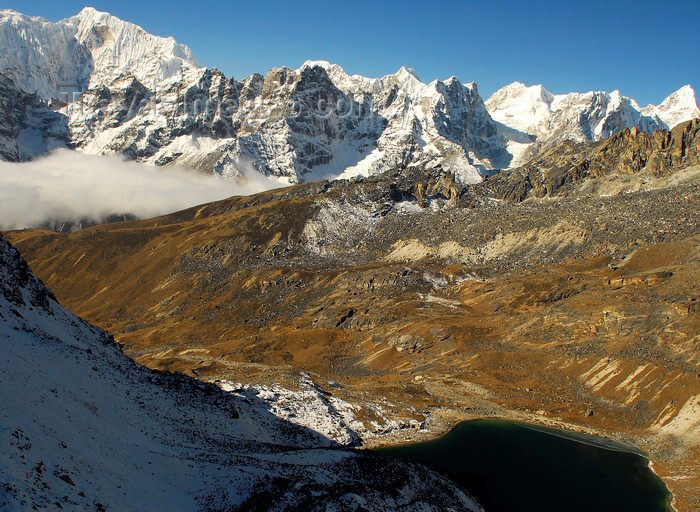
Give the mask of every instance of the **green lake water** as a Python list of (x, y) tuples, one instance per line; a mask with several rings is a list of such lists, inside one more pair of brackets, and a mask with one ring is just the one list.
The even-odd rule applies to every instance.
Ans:
[(634, 512), (668, 512), (669, 494), (665, 484), (648, 468), (648, 462), (641, 452), (633, 447), (597, 437), (535, 426), (525, 423), (499, 419), (482, 419), (462, 422), (445, 435), (432, 441), (385, 448), (378, 450), (383, 453), (421, 463), (453, 480), (476, 498), (488, 512), (562, 511), (573, 512), (627, 511)]

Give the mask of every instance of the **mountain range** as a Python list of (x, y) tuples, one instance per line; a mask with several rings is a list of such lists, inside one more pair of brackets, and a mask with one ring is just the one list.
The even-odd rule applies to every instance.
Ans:
[(454, 173), (460, 183), (476, 183), (497, 170), (518, 166), (562, 140), (597, 141), (630, 127), (649, 132), (700, 116), (692, 87), (685, 86), (658, 105), (643, 108), (617, 91), (553, 95), (540, 85), (528, 87), (515, 81), (483, 101), (475, 83), (461, 84), (456, 77), (424, 84), (409, 67), (378, 79), (346, 74), (340, 66), (323, 61), (308, 61), (298, 69), (278, 68), (237, 81), (214, 68), (203, 68), (185, 45), (146, 33), (142, 28), (88, 7), (77, 15), (54, 23), (8, 10), (0, 12), (0, 75), (2, 129), (0, 133), (0, 158), (19, 161), (35, 158), (57, 147), (68, 147), (92, 154), (120, 154), (130, 159), (160, 165), (176, 164), (196, 170), (240, 179), (251, 171), (276, 176), (286, 183), (371, 175), (396, 166), (439, 166)]

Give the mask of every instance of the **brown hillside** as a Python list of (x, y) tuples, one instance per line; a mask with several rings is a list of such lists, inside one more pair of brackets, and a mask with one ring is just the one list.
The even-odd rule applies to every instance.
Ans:
[(68, 235), (32, 230), (7, 235), (65, 306), (113, 333), (129, 355), (150, 367), (190, 373), (209, 380), (228, 378), (244, 381), (292, 383), (301, 369), (336, 385), (331, 392), (353, 399), (391, 401), (399, 418), (430, 419), (434, 432), (463, 417), (502, 415), (597, 432), (631, 442), (648, 452), (684, 511), (700, 508), (700, 318), (696, 304), (700, 301), (700, 183), (694, 170), (688, 168), (650, 190), (607, 196), (576, 193), (542, 202), (503, 203), (477, 190), (456, 186), (451, 177), (436, 171), (412, 171), (352, 182), (310, 184), (211, 204), (155, 219), (94, 227)]

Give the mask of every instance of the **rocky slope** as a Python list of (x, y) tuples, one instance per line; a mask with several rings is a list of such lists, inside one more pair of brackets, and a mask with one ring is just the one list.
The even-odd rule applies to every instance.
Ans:
[(617, 187), (612, 187), (615, 192), (630, 191), (645, 188), (645, 181), (672, 176), (675, 171), (700, 164), (700, 118), (678, 125), (671, 130), (659, 130), (649, 134), (635, 128), (627, 129), (605, 140), (592, 144), (577, 143), (568, 141), (552, 148), (520, 168), (498, 174), (480, 185), (488, 194), (498, 199), (521, 201), (531, 198), (550, 198), (572, 194), (578, 195), (586, 193), (608, 193), (612, 181), (617, 181)]
[[(610, 168), (610, 172), (582, 173), (577, 182), (561, 184), (555, 176), (546, 200), (528, 190), (519, 202), (508, 201), (497, 185), (509, 175), (491, 177), (479, 186), (460, 185), (452, 174), (436, 168), (401, 168), (364, 179), (312, 183), (205, 205), (155, 219), (91, 228), (67, 236), (36, 230), (9, 234), (62, 300), (99, 325), (113, 331), (128, 354), (150, 367), (190, 373), (206, 380), (243, 380), (260, 385), (293, 382), (302, 367), (329, 393), (359, 407), (357, 414), (367, 426), (377, 419), (362, 403), (388, 401), (397, 421), (425, 427), (395, 430), (393, 439), (402, 440), (436, 432), (460, 418), (501, 415), (596, 432), (635, 444), (649, 454), (675, 495), (680, 510), (698, 508), (698, 439), (697, 316), (700, 169), (697, 165), (697, 121), (654, 135), (626, 131), (607, 142), (584, 145), (570, 154), (567, 144), (539, 163), (542, 169), (570, 169), (563, 162), (574, 153)], [(629, 163), (654, 156), (668, 167), (633, 168)], [(532, 170), (531, 185), (542, 172)]]
[(513, 156), (511, 167), (521, 165), (551, 147), (565, 140), (576, 142), (590, 142), (602, 140), (625, 129), (633, 128), (650, 133), (657, 129), (669, 129), (681, 123), (700, 116), (693, 89), (688, 85), (671, 94), (658, 106), (650, 105), (642, 109), (633, 99), (622, 96), (617, 90), (610, 93), (602, 92), (574, 93), (555, 95), (546, 90), (541, 84), (528, 87), (521, 83), (515, 82), (494, 93), (485, 103), (491, 116), (499, 125), (499, 130), (508, 140), (508, 147)]
[[(334, 442), (320, 433), (286, 422), (271, 414), (256, 392), (227, 394), (215, 386), (178, 375), (151, 371), (129, 360), (105, 332), (82, 321), (58, 305), (53, 295), (32, 273), (13, 247), (0, 235), (0, 339), (3, 354), (0, 387), (3, 398), (0, 408), (0, 508), (7, 511), (32, 509), (131, 510), (326, 510), (330, 507), (382, 510), (481, 510), (474, 501), (450, 483), (423, 468), (366, 453), (338, 450)], [(315, 412), (304, 396), (307, 416)], [(315, 413), (324, 418), (325, 410)]]

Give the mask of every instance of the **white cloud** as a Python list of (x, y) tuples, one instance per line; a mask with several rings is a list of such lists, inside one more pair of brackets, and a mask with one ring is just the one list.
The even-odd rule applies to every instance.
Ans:
[(277, 179), (264, 176), (241, 168), (243, 176), (235, 180), (201, 174), (172, 167), (162, 168), (122, 160), (118, 157), (89, 155), (64, 149), (30, 162), (22, 163), (0, 162), (0, 229), (7, 230), (41, 226), (47, 222), (59, 220), (76, 222), (84, 218), (99, 222), (110, 214), (132, 214), (140, 218), (152, 217), (236, 195), (250, 194), (287, 185)]

